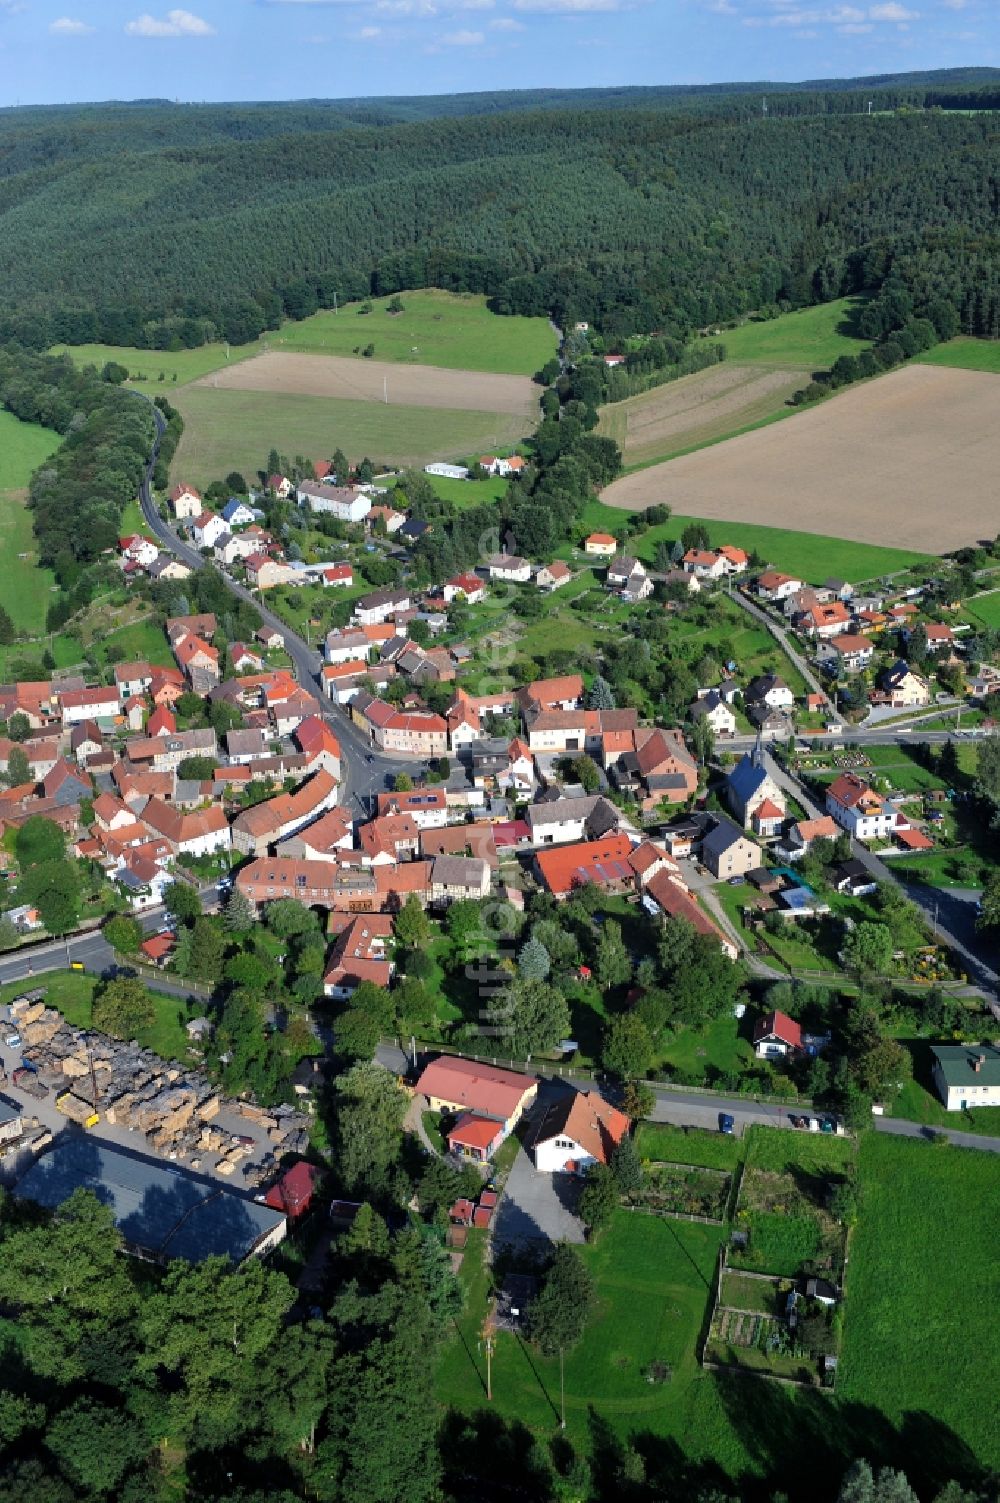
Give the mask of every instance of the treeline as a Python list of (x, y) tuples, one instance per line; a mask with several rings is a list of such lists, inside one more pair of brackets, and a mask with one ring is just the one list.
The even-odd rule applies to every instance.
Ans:
[[(487, 294), (498, 311), (552, 315), (566, 328), (582, 318), (613, 338), (662, 331), (674, 338), (772, 304), (797, 307), (862, 289), (866, 248), (883, 241), (893, 252), (918, 248), (922, 238), (958, 231), (973, 239), (994, 234), (998, 149), (992, 117), (925, 112), (868, 119), (856, 93), (832, 91), (848, 112), (729, 119), (718, 102), (703, 114), (670, 107), (541, 109), (367, 127), (320, 129), (306, 106), (283, 115), (285, 134), (227, 128), (208, 109), (191, 116), (164, 106), (158, 146), (151, 141), (154, 110), (141, 118), (140, 147), (129, 142), (126, 111), (105, 131), (96, 111), (84, 140), (63, 126), (41, 140), (37, 118), (4, 122), (5, 167), (0, 172), (0, 271), (7, 296), (0, 331), (36, 348), (96, 341), (155, 349), (189, 346), (215, 334), (236, 344), (337, 301), (428, 285)], [(88, 245), (85, 265), (74, 248)]]
[(150, 406), (130, 393), (102, 380), (93, 369), (78, 370), (69, 358), (45, 356), (14, 347), (0, 348), (0, 403), (22, 421), (42, 424), (63, 436), (63, 443), (33, 475), (28, 496), (41, 563), (53, 568), (65, 594), (58, 604), (66, 617), (89, 600), (91, 586), (83, 571), (116, 543), (124, 507), (136, 496), (154, 440), (154, 420)]
[(821, 398), (830, 391), (890, 370), (960, 333), (990, 338), (1000, 338), (1000, 241), (970, 244), (959, 233), (895, 256), (886, 246), (875, 246), (869, 256), (869, 278), (879, 289), (861, 311), (858, 321), (859, 334), (873, 340), (872, 346), (856, 355), (841, 355), (827, 372), (819, 373), (791, 399), (799, 405)]

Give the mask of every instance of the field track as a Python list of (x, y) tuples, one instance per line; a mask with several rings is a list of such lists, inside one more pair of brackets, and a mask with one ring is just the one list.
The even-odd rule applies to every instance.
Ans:
[(387, 391), (389, 405), (496, 413), (535, 418), (541, 390), (528, 377), (447, 369), (420, 365), (411, 366), (347, 357), (269, 352), (210, 374), (193, 383), (196, 387), (310, 396), (342, 400), (383, 403)]
[(623, 477), (604, 490), (602, 501), (630, 512), (664, 501), (677, 513), (721, 521), (742, 521), (929, 553), (941, 553), (998, 534), (997, 477), (1000, 467), (1000, 380), (993, 374), (913, 364), (870, 382), (863, 383), (789, 419)]

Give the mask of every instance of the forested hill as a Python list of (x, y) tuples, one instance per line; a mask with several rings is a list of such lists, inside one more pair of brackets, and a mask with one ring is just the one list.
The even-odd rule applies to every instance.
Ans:
[[(589, 319), (613, 334), (660, 329), (678, 334), (779, 300), (797, 306), (881, 282), (895, 258), (953, 246), (956, 261), (995, 260), (1000, 135), (994, 115), (920, 110), (869, 116), (860, 112), (869, 92), (822, 95), (847, 101), (849, 112), (781, 115), (728, 118), (724, 95), (704, 96), (704, 108), (550, 108), (366, 126), (352, 123), (325, 105), (179, 108), (152, 104), (12, 112), (0, 118), (0, 282), (6, 294), (0, 332), (41, 348), (56, 340), (142, 345), (196, 344), (218, 332), (235, 343), (334, 301), (423, 284), (486, 293), (504, 310)], [(782, 96), (805, 105), (821, 96), (802, 91)]]

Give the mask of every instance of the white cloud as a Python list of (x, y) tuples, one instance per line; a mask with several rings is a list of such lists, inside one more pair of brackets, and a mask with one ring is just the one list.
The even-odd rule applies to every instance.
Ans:
[(482, 46), (485, 41), (484, 33), (480, 31), (464, 30), (454, 32), (443, 35), (440, 39), (442, 45), (454, 47), (463, 47)]
[(847, 36), (852, 35), (860, 35), (867, 34), (873, 31), (874, 27), (872, 23), (850, 23), (836, 28), (838, 34)]
[(624, 0), (513, 0), (514, 9), (524, 12), (573, 15), (580, 14), (614, 12), (629, 8)]
[(870, 19), (874, 21), (903, 22), (919, 19), (919, 12), (909, 10), (894, 0), (888, 0), (888, 3), (882, 3), (870, 7), (868, 13)]
[[(876, 22), (903, 24), (919, 18), (920, 12), (908, 10), (896, 0), (885, 0), (864, 10), (852, 5), (839, 5), (821, 9), (804, 8), (795, 4), (793, 0), (771, 0), (776, 10), (770, 15), (752, 15), (744, 18), (743, 25), (753, 28), (789, 28), (801, 33), (802, 28), (826, 25), (834, 27), (840, 35), (862, 35), (872, 31)], [(716, 0), (722, 5), (729, 0)]]
[(968, 0), (941, 0), (946, 8), (956, 11), (964, 10), (968, 4)]
[(524, 25), (516, 19), (509, 17), (500, 17), (492, 20), (488, 23), (491, 30), (506, 32), (519, 32), (526, 29)]
[(157, 18), (145, 13), (136, 19), (126, 23), (125, 32), (130, 35), (150, 38), (179, 37), (202, 37), (214, 35), (214, 28), (203, 19), (184, 9), (171, 9), (163, 19)]
[(95, 28), (81, 20), (68, 17), (62, 17), (52, 21), (48, 28), (50, 34), (66, 36), (80, 36), (92, 33)]

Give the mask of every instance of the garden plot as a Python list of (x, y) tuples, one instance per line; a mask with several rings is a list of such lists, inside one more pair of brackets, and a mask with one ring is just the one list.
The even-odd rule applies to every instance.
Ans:
[(722, 1274), (719, 1299), (713, 1313), (704, 1354), (706, 1363), (752, 1371), (761, 1376), (771, 1376), (812, 1386), (833, 1385), (842, 1324), (835, 1310), (807, 1297), (795, 1284), (785, 1279), (733, 1274), (727, 1271)]
[(721, 1224), (724, 1218), (731, 1185), (731, 1176), (727, 1171), (679, 1163), (656, 1161), (644, 1165), (644, 1182), (641, 1190), (630, 1197), (633, 1207), (656, 1215), (677, 1216)]

